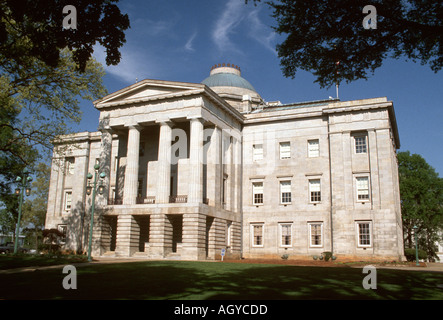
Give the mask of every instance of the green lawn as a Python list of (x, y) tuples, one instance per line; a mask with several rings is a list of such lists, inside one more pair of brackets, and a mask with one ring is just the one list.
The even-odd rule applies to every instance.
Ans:
[(346, 267), (308, 267), (277, 265), (225, 263), (217, 262), (155, 261), (105, 264), (87, 264), (77, 265), (77, 290), (64, 290), (62, 284), (63, 278), (67, 275), (62, 273), (62, 269), (38, 270), (31, 272), (7, 274), (0, 273), (0, 299), (178, 299), (182, 300), (189, 299), (201, 300), (206, 299), (334, 299), (436, 299), (443, 300), (443, 289), (437, 287), (437, 284), (443, 284), (443, 273), (377, 269), (377, 290), (365, 290), (362, 285), (363, 278), (367, 275), (362, 273), (362, 269)]

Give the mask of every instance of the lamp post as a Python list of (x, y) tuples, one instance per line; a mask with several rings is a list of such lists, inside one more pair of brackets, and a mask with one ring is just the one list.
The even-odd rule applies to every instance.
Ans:
[[(92, 192), (92, 199), (91, 214), (89, 238), (88, 257), (88, 262), (92, 261), (91, 253), (92, 247), (92, 242), (93, 228), (94, 218), (95, 200), (97, 188), (97, 176), (100, 165), (95, 163), (94, 168), (95, 173), (94, 176), (94, 180), (93, 185), (92, 187), (89, 180), (87, 185), (86, 190), (87, 195), (91, 195), (91, 190)], [(100, 183), (98, 190), (100, 195), (103, 194), (104, 188), (100, 181)], [(87, 176), (88, 180), (93, 179), (93, 175), (89, 172)], [(102, 179), (106, 176), (104, 172), (103, 172), (99, 174), (101, 180)]]
[(419, 266), (418, 249), (417, 232), (418, 227), (415, 224), (413, 228), (414, 230), (415, 243), (416, 255), (416, 266)]
[(26, 167), (22, 172), (22, 176), (18, 176), (16, 179), (18, 186), (15, 190), (15, 194), (20, 196), (19, 205), (19, 213), (17, 222), (16, 227), (16, 232), (14, 244), (14, 254), (16, 254), (18, 250), (18, 245), (20, 229), (20, 223), (22, 212), (22, 207), (24, 195), (24, 193), (28, 196), (29, 196), (31, 191), (30, 184), (33, 178), (29, 176), (30, 173)]

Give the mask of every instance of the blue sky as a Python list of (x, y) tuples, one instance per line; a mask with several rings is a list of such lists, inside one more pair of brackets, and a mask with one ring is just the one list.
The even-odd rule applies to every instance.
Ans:
[[(268, 7), (262, 3), (255, 7), (252, 3), (245, 5), (244, 0), (179, 0), (151, 1), (120, 0), (119, 5), (121, 11), (128, 14), (131, 22), (131, 28), (126, 33), (127, 42), (121, 50), (122, 60), (118, 66), (105, 67), (107, 74), (104, 79), (105, 85), (110, 93), (116, 91), (143, 79), (156, 79), (199, 83), (208, 76), (211, 66), (220, 63), (233, 63), (241, 67), (243, 77), (249, 81), (266, 101), (279, 100), (283, 103), (299, 102), (326, 99), (330, 96), (336, 97), (335, 87), (321, 89), (309, 72), (299, 71), (294, 79), (285, 78), (282, 74), (275, 47), (284, 38), (274, 33), (271, 27), (276, 25)], [(402, 151), (408, 150), (422, 155), (436, 170), (443, 178), (443, 132), (441, 123), (443, 118), (443, 71), (437, 74), (433, 73), (429, 67), (400, 58), (399, 60), (389, 59), (368, 79), (340, 85), (339, 96), (342, 101), (386, 96), (389, 100), (393, 101), (399, 130)], [(87, 101), (81, 106), (84, 113), (82, 123), (74, 130), (79, 131), (97, 131), (99, 112)], [(94, 54), (95, 58), (104, 64), (104, 53), (98, 46)], [(80, 11), (77, 19), (81, 19)]]

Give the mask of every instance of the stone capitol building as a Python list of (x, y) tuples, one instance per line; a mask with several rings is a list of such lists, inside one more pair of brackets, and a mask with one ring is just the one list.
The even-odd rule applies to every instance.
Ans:
[(403, 239), (396, 151), (400, 145), (393, 103), (385, 97), (350, 101), (334, 99), (285, 104), (278, 101), (266, 102), (248, 81), (242, 77), (239, 66), (229, 64), (219, 64), (212, 67), (209, 76), (200, 83), (191, 83), (146, 79), (94, 101), (95, 108), (100, 111), (98, 132), (84, 132), (63, 136), (55, 142), (45, 229), (57, 228), (64, 233), (64, 250), (83, 251), (88, 247), (92, 199), (86, 187), (95, 179), (88, 179), (88, 174), (103, 173), (97, 180), (100, 190), (96, 195), (92, 242), (93, 256), (195, 260), (220, 259), (222, 248), (226, 253), (225, 258), (280, 258), (286, 254), (291, 259), (308, 259), (330, 251), (339, 259), (401, 259), (403, 255)]

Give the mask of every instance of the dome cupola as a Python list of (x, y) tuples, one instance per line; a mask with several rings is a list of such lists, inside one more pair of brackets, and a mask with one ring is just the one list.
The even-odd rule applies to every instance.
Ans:
[(202, 84), (205, 84), (221, 96), (224, 95), (241, 95), (239, 96), (247, 95), (251, 97), (260, 97), (252, 85), (245, 79), (241, 76), (241, 72), (240, 68), (236, 65), (232, 64), (226, 64), (222, 64), (214, 65), (211, 69), (209, 77), (202, 81)]

